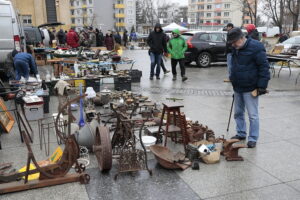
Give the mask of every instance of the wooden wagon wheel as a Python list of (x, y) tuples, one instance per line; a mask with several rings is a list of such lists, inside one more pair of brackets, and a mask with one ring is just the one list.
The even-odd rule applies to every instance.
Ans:
[(96, 128), (95, 140), (95, 144), (93, 146), (93, 150), (95, 154), (98, 161), (98, 164), (101, 172), (108, 171), (112, 168), (112, 147), (111, 143), (110, 136), (109, 128), (108, 128), (104, 126), (100, 126)]

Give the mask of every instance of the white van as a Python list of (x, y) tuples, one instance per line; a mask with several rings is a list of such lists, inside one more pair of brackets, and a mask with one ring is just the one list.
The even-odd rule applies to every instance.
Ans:
[(0, 55), (0, 72), (7, 71), (7, 67), (11, 67), (11, 57), (9, 56), (11, 52), (15, 49), (19, 51), (23, 50), (25, 45), (24, 34), (20, 21), (10, 1), (2, 0), (0, 0)]

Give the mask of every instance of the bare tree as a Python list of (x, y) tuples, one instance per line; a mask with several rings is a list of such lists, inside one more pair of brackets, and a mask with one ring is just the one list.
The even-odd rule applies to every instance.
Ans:
[(293, 22), (292, 24), (293, 28), (291, 28), (295, 31), (299, 30), (298, 29), (298, 22), (300, 11), (300, 0), (287, 0), (287, 2), (288, 8), (290, 12), (292, 14)]
[(263, 14), (268, 17), (271, 18), (274, 25), (279, 27), (279, 30), (281, 34), (283, 30), (284, 15), (285, 17), (286, 12), (285, 8), (286, 2), (288, 0), (265, 0), (265, 3), (261, 6), (263, 6), (262, 9)]
[(242, 19), (242, 26), (244, 23), (244, 21), (246, 14), (249, 14), (251, 24), (253, 24), (257, 25), (257, 16), (258, 4), (258, 0), (240, 0), (240, 1), (242, 8), (242, 14), (243, 12)]

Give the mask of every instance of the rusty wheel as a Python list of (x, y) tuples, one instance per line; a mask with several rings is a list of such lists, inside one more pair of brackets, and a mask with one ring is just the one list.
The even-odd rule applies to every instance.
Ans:
[(108, 128), (104, 126), (100, 126), (96, 128), (95, 143), (94, 147), (93, 145), (93, 150), (95, 154), (98, 161), (98, 164), (101, 172), (110, 170), (112, 166), (112, 148), (111, 144), (109, 128)]

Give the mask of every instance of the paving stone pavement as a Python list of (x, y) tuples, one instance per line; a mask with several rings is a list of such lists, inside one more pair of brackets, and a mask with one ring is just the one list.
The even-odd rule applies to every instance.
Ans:
[[(151, 155), (149, 159), (150, 167), (155, 170), (152, 178), (144, 171), (131, 175), (126, 174), (119, 177), (116, 182), (113, 178), (117, 168), (116, 164), (108, 175), (99, 173), (95, 156), (91, 154), (91, 163), (86, 171), (91, 174), (91, 183), (85, 186), (75, 183), (4, 195), (0, 196), (0, 200), (21, 199), (101, 199), (105, 200), (150, 199), (159, 200), (172, 199), (176, 200), (187, 199), (237, 200), (241, 199), (262, 200), (268, 199), (277, 200), (300, 199), (300, 122), (300, 83), (295, 86), (295, 78), (300, 69), (294, 67), (290, 78), (287, 69), (282, 70), (279, 78), (272, 78), (269, 85), (270, 94), (260, 97), (260, 119), (261, 129), (258, 144), (255, 149), (243, 149), (239, 152), (246, 160), (242, 162), (228, 162), (222, 157), (220, 163), (209, 165), (201, 163), (199, 172), (189, 169), (182, 171), (169, 171), (158, 166)], [(125, 51), (125, 56), (136, 58), (135, 68), (144, 71), (141, 83), (133, 84), (133, 91), (141, 92), (160, 104), (170, 97), (182, 98), (185, 106), (182, 111), (186, 113), (187, 117), (207, 125), (214, 130), (217, 136), (224, 135), (229, 138), (234, 135), (235, 122), (232, 118), (228, 135), (226, 130), (231, 102), (232, 90), (231, 85), (222, 81), (226, 78), (226, 67), (217, 64), (209, 68), (198, 68), (193, 65), (187, 67), (188, 81), (183, 83), (179, 79), (173, 83), (171, 74), (161, 75), (161, 80), (149, 81), (149, 58), (146, 51)], [(26, 148), (21, 142), (15, 125), (13, 131), (9, 134), (0, 135), (4, 150), (0, 150), (0, 163), (13, 160), (16, 168), (25, 166)], [(37, 159), (44, 159), (46, 156), (44, 152), (39, 150), (38, 137), (36, 133), (33, 146)], [(51, 97), (51, 112), (56, 112), (57, 104), (57, 97)], [(51, 133), (50, 142), (51, 140), (50, 151), (54, 150), (57, 145), (55, 136)], [(168, 142), (169, 147), (173, 150), (181, 150), (183, 146)], [(45, 71), (46, 67), (39, 67), (40, 71)], [(170, 70), (170, 61), (165, 64)], [(34, 131), (38, 126), (33, 123)], [(111, 88), (112, 84), (104, 86)]]

